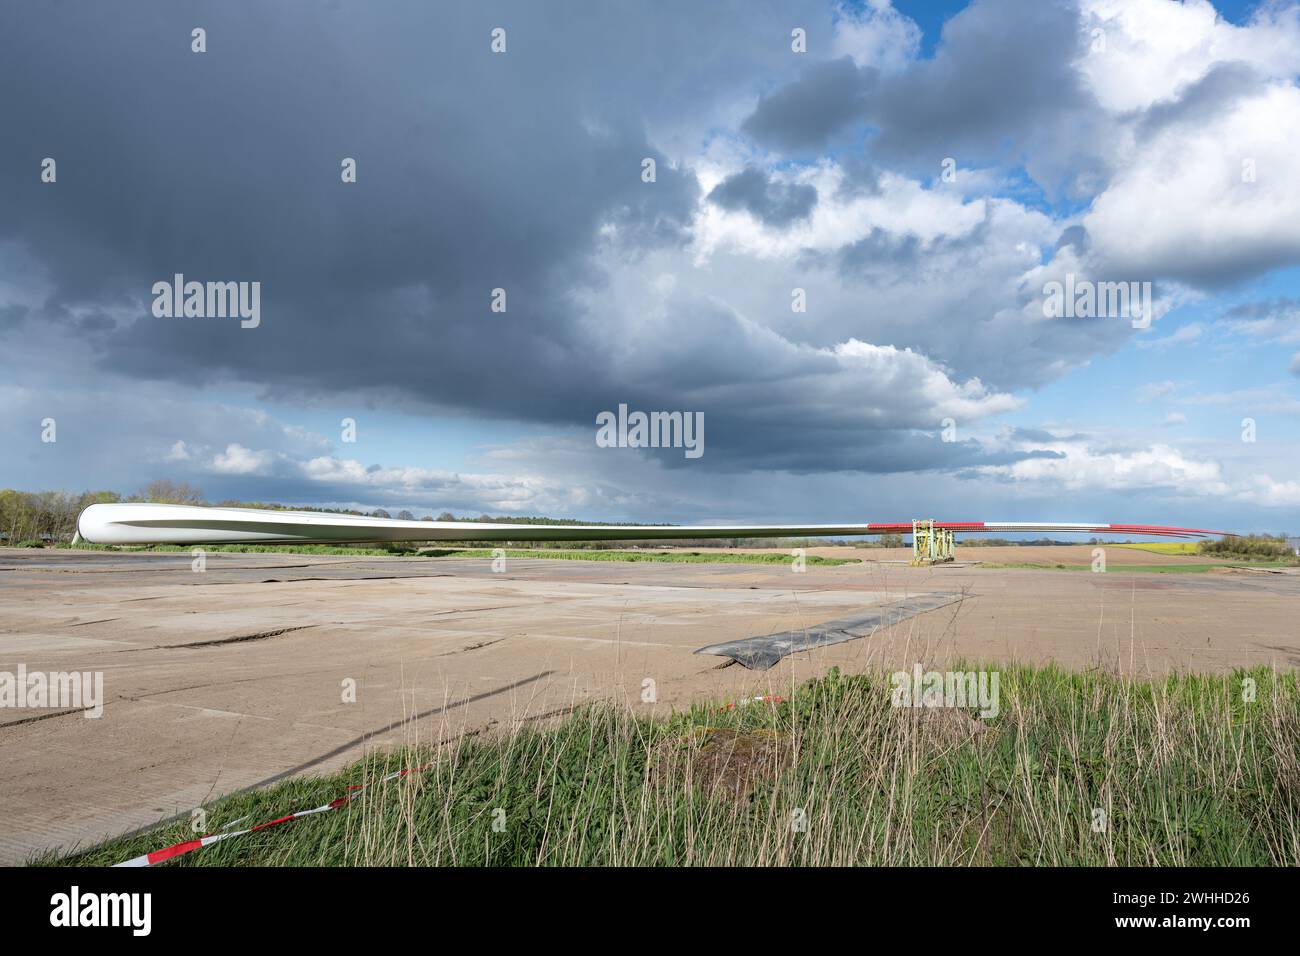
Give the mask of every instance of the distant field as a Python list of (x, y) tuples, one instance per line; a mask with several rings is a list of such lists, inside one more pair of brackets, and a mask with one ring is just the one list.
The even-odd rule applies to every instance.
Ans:
[[(517, 558), (615, 562), (690, 563), (778, 565), (792, 561), (789, 547), (687, 550), (678, 546), (669, 550), (556, 548), (505, 548), (506, 557)], [(1104, 544), (1111, 554), (1110, 571), (1129, 570), (1157, 573), (1200, 573), (1219, 567), (1239, 567), (1244, 563), (1259, 567), (1293, 567), (1296, 561), (1271, 559), (1251, 560), (1238, 555), (1198, 555), (1196, 542)], [(230, 544), (202, 546), (207, 553), (273, 553), (365, 557), (492, 558), (492, 548), (393, 544), (388, 546)], [(957, 545), (957, 560), (978, 562), (983, 569), (1021, 569), (1090, 570), (1090, 563), (1082, 563), (1095, 544), (999, 547)], [(828, 567), (882, 560), (907, 561), (911, 549), (865, 549), (809, 543), (821, 553), (807, 553), (806, 565)], [(196, 546), (158, 545), (135, 547), (80, 544), (76, 550), (126, 552), (189, 553)], [(1182, 559), (1177, 563), (1161, 563), (1146, 555)], [(59, 543), (59, 550), (70, 546)]]
[(418, 549), (399, 547), (386, 548), (377, 546), (363, 547), (307, 544), (287, 545), (228, 544), (222, 545), (170, 545), (120, 546), (80, 543), (74, 547), (63, 542), (54, 547), (61, 549), (131, 553), (135, 552), (154, 553), (188, 553), (199, 547), (206, 553), (275, 553), (350, 556), (378, 556), (415, 555)]
[[(1055, 668), (999, 667), (998, 712), (983, 720), (970, 706), (927, 710), (893, 706), (891, 684), (884, 674), (845, 676), (836, 671), (796, 687), (791, 700), (729, 708), (705, 701), (669, 719), (643, 719), (612, 705), (587, 706), (549, 726), (457, 739), (446, 746), (375, 754), (334, 775), (300, 778), (213, 802), (207, 809), (211, 829), (253, 825), (356, 794), (337, 809), (231, 838), (177, 858), (166, 866), (548, 865), (733, 866), (813, 865), (1294, 866), (1300, 863), (1300, 770), (1295, 745), (1300, 726), (1296, 676), (1261, 668), (1216, 676), (1183, 675), (1150, 682)], [(195, 838), (188, 813), (176, 822), (66, 856), (46, 855), (33, 863), (102, 866)]]
[(1199, 542), (1152, 542), (1150, 543), (1136, 543), (1111, 545), (1107, 546), (1137, 550), (1166, 555), (1195, 555), (1199, 553)]
[[(568, 560), (675, 563), (755, 564), (764, 565), (789, 563), (794, 559), (788, 551), (743, 552), (717, 551), (695, 551), (589, 550), (567, 548), (563, 549), (503, 549), (505, 557)], [(478, 548), (396, 547), (390, 548), (317, 545), (208, 545), (201, 548), (207, 553), (278, 553), (353, 556), (399, 556), (475, 558), (492, 558), (496, 549)], [(136, 548), (81, 544), (77, 549), (128, 552), (188, 553), (198, 546), (158, 545)], [(857, 558), (840, 558), (806, 555), (806, 565), (828, 567), (863, 563)]]

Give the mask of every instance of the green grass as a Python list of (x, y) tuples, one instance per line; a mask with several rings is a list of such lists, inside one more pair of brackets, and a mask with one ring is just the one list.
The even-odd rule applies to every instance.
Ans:
[(1231, 536), (1218, 540), (1200, 542), (1199, 549), (1202, 554), (1237, 560), (1283, 560), (1300, 565), (1300, 558), (1287, 543), (1284, 535), (1271, 536), (1267, 535), (1250, 534)]
[[(788, 552), (666, 551), (644, 551), (564, 548), (558, 549), (503, 549), (506, 557), (569, 560), (677, 563), (787, 564), (794, 560)], [(358, 556), (402, 556), (476, 558), (494, 558), (494, 549), (416, 546), (358, 547), (304, 544), (300, 545), (208, 545), (200, 547), (206, 552), (312, 554)], [(130, 552), (189, 553), (197, 546), (161, 545), (126, 547), (84, 544), (77, 549)], [(860, 559), (845, 559), (806, 555), (806, 565), (826, 567), (861, 563)]]
[[(332, 776), (294, 780), (208, 805), (209, 832), (246, 815), (244, 826), (330, 801), (352, 784), (374, 784), (344, 808), (229, 840), (164, 865), (175, 866), (306, 865), (1082, 865), (1300, 865), (1300, 701), (1295, 674), (1258, 670), (1142, 682), (1103, 673), (1010, 667), (1000, 668), (1000, 714), (985, 722), (953, 711), (892, 708), (887, 675), (831, 675), (800, 685), (786, 704), (755, 704), (721, 713), (715, 701), (657, 721), (609, 704), (590, 706), (548, 727), (529, 725), (493, 736), (463, 736), (438, 749), (416, 748), (373, 755)], [(33, 862), (100, 866), (194, 837), (187, 819), (59, 859), (48, 855)], [(430, 763), (429, 768), (383, 785), (374, 783), (384, 772)], [(730, 774), (718, 764), (720, 746), (734, 757)], [(1252, 702), (1243, 693), (1248, 677), (1257, 687)]]

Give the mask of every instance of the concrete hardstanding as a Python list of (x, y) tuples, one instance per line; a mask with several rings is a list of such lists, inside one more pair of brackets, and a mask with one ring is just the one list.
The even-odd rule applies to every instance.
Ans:
[[(1098, 666), (1146, 675), (1262, 664), (1300, 665), (1300, 632), (1294, 627), (1300, 576), (1231, 571), (1174, 575), (1126, 572), (1131, 563), (1177, 563), (1168, 557), (1108, 548), (1108, 573), (978, 568), (962, 559), (1025, 560), (1038, 549), (959, 549), (958, 564), (923, 569), (878, 562), (792, 573), (789, 566), (651, 564), (511, 559), (495, 574), (488, 559), (361, 558), (211, 553), (204, 573), (193, 572), (190, 554), (130, 554), (0, 550), (0, 670), (103, 671), (106, 706), (99, 720), (51, 711), (0, 708), (0, 862), (16, 864), (40, 849), (85, 844), (191, 810), (227, 793), (299, 773), (331, 770), (378, 746), (437, 739), (561, 715), (580, 702), (602, 697), (660, 714), (708, 696), (723, 701), (778, 692), (835, 664), (848, 671), (961, 660)], [(810, 627), (908, 596), (955, 591), (964, 599), (855, 640), (794, 655), (761, 674), (693, 651), (708, 644)], [(1090, 550), (1054, 548), (1045, 560), (1087, 564)], [(906, 552), (827, 550), (821, 553), (906, 560)], [(344, 682), (356, 683), (356, 703), (344, 702)]]

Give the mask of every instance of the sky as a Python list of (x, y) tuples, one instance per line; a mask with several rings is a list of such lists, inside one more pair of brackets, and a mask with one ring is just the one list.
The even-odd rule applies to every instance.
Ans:
[[(191, 482), (209, 497), (351, 508), (664, 522), (854, 522), (910, 519), (1133, 522), (1272, 532), (1300, 530), (1300, 7), (1295, 4), (1149, 0), (976, 0), (970, 3), (805, 2), (223, 3), (55, 3), (0, 14), (0, 488), (138, 491), (156, 477)], [(703, 453), (602, 444), (597, 417), (620, 407), (703, 419)], [(157, 282), (258, 283), (257, 325), (226, 315), (159, 315)], [(1051, 288), (1150, 289), (1146, 322), (1112, 308), (1093, 315), (1053, 312)]]

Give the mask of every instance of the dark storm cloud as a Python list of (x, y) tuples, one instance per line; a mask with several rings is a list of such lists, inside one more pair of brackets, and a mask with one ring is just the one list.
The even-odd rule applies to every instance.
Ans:
[[(636, 8), (596, 11), (562, 22), (534, 4), (506, 7), (410, 5), (277, 5), (234, 11), (221, 4), (195, 8), (164, 4), (120, 10), (92, 4), (51, 7), (0, 37), (0, 87), (25, 91), (0, 105), (7, 144), (0, 156), (0, 238), (18, 238), (54, 282), (46, 319), (75, 302), (129, 309), (141, 319), (107, 339), (105, 369), (192, 383), (236, 377), (285, 392), (395, 386), (414, 398), (495, 413), (563, 420), (577, 394), (601, 374), (575, 334), (570, 290), (601, 281), (589, 260), (600, 226), (612, 226), (631, 250), (677, 243), (698, 199), (698, 185), (650, 144), (638, 117), (652, 110), (653, 71), (636, 68), (643, 43), (627, 21)], [(160, 320), (148, 315), (152, 285), (179, 272), (194, 280), (261, 281), (263, 322), (254, 333), (212, 320)], [(39, 163), (48, 155), (58, 162), (58, 184), (39, 182)], [(199, 23), (207, 30), (208, 53), (191, 53), (190, 30)], [(489, 52), (490, 30), (507, 26), (508, 53)], [(488, 311), (493, 288), (507, 289), (507, 314)], [(339, 181), (343, 157), (358, 161), (358, 183)], [(657, 159), (657, 182), (640, 181), (645, 157)], [(689, 59), (692, 30), (683, 30), (681, 54)], [(653, 18), (671, 25), (676, 13), (665, 9)]]
[(743, 123), (742, 130), (761, 144), (792, 152), (818, 148), (849, 123), (865, 115), (868, 94), (876, 84), (879, 74), (875, 69), (858, 67), (850, 57), (810, 66), (799, 79), (769, 95), (761, 97), (755, 112)]
[(872, 104), (872, 118), (883, 130), (874, 147), (883, 154), (901, 156), (921, 154), (932, 161), (936, 146), (948, 147), (942, 155), (995, 157), (1006, 141), (1022, 145), (1044, 120), (1055, 126), (1064, 111), (1092, 104), (1073, 65), (1084, 39), (1075, 4), (1056, 0), (978, 0), (946, 22), (935, 58), (918, 62), (880, 86)]
[(708, 199), (723, 208), (730, 210), (745, 210), (768, 225), (782, 227), (809, 216), (816, 204), (818, 197), (816, 187), (806, 184), (785, 184), (776, 182), (760, 169), (750, 166), (724, 180), (709, 193)]
[(855, 154), (851, 154), (841, 159), (840, 164), (843, 176), (837, 195), (841, 198), (849, 198), (879, 195), (881, 191), (881, 169), (871, 162)]
[(1140, 133), (1145, 137), (1175, 124), (1203, 122), (1229, 109), (1243, 97), (1258, 93), (1262, 88), (1262, 76), (1251, 65), (1240, 62), (1225, 62), (1216, 64), (1201, 78), (1179, 90), (1177, 95), (1168, 100), (1155, 103), (1146, 111), (1139, 126)]
[(29, 310), (23, 306), (15, 304), (0, 306), (0, 329), (10, 328), (15, 329), (26, 319)]
[(744, 319), (720, 302), (682, 294), (667, 302), (667, 318), (645, 328), (610, 330), (604, 344), (619, 388), (604, 394), (605, 404), (592, 407), (586, 421), (624, 401), (633, 409), (653, 409), (665, 394), (673, 396), (674, 407), (704, 412), (706, 453), (700, 460), (688, 461), (678, 449), (656, 455), (665, 467), (705, 467), (718, 470), (775, 469), (805, 472), (856, 470), (877, 473), (944, 466), (951, 463), (982, 464), (983, 449), (973, 444), (945, 443), (930, 435), (947, 415), (973, 416), (985, 402), (1007, 407), (1006, 397), (982, 391), (960, 393), (925, 356), (905, 350), (868, 346), (859, 354), (803, 346)]
[(1054, 250), (1058, 251), (1067, 247), (1073, 248), (1076, 254), (1081, 256), (1087, 253), (1089, 241), (1088, 233), (1084, 226), (1076, 224), (1068, 227), (1063, 230), (1055, 245)]
[[(0, 89), (24, 91), (0, 102), (7, 147), (0, 152), (0, 240), (16, 239), (53, 289), (25, 323), (65, 329), (98, 350), (99, 372), (194, 386), (249, 382), (271, 399), (309, 403), (348, 390), (395, 407), (579, 427), (623, 401), (635, 408), (703, 410), (709, 418), (707, 468), (773, 467), (887, 470), (973, 454), (956, 446), (930, 453), (907, 430), (934, 426), (936, 412), (919, 359), (904, 370), (904, 388), (876, 393), (872, 375), (712, 313), (708, 300), (684, 299), (658, 323), (601, 307), (605, 276), (595, 254), (634, 262), (652, 249), (680, 247), (701, 198), (698, 182), (657, 149), (646, 129), (710, 114), (704, 88), (721, 104), (788, 77), (803, 63), (785, 45), (791, 16), (812, 26), (828, 7), (602, 4), (562, 18), (546, 5), (280, 4), (242, 8), (159, 4), (120, 9), (99, 5), (53, 6), (0, 36)], [(232, 320), (152, 317), (152, 285), (178, 273), (190, 280), (260, 282), (261, 324), (248, 331)], [(817, 192), (741, 174), (713, 196), (779, 225), (809, 214)], [(865, 82), (865, 74), (847, 61), (804, 75), (813, 82)], [(198, 24), (207, 32), (207, 53), (191, 53), (191, 30)], [(39, 182), (40, 162), (57, 160), (57, 184)], [(507, 53), (491, 53), (490, 32), (507, 29)], [(339, 181), (344, 157), (357, 160), (357, 183)], [(489, 310), (496, 288), (506, 289), (507, 312)], [(655, 182), (641, 179), (645, 158), (656, 160)]]
[(1057, 0), (977, 0), (946, 22), (934, 58), (915, 61), (896, 74), (883, 76), (869, 67), (860, 68), (847, 58), (811, 67), (798, 79), (762, 99), (741, 129), (762, 145), (794, 153), (818, 146), (849, 130), (871, 131), (868, 149), (875, 155), (928, 170), (936, 170), (942, 157), (954, 156), (964, 165), (1016, 159), (1030, 140), (1068, 124), (1076, 113), (1094, 104), (1072, 65), (1084, 39), (1075, 3)]
[(971, 229), (961, 234), (939, 236), (925, 243), (915, 234), (901, 234), (874, 227), (862, 238), (842, 247), (835, 256), (840, 275), (849, 280), (889, 281), (891, 277), (910, 277), (923, 258), (939, 259), (976, 253), (986, 242), (991, 225), (991, 210), (987, 210), (984, 218)]
[(79, 318), (76, 323), (78, 331), (87, 335), (108, 332), (116, 328), (116, 324), (109, 316), (101, 314), (92, 314)]
[(867, 235), (842, 249), (839, 254), (840, 268), (845, 274), (873, 274), (878, 271), (913, 266), (922, 252), (922, 243), (916, 235), (892, 233), (875, 226)]

